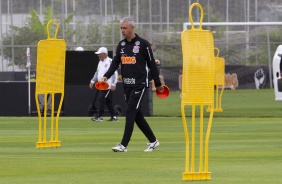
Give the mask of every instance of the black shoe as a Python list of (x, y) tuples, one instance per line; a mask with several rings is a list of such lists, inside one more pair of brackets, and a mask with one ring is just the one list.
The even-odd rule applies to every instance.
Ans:
[(95, 117), (90, 119), (93, 121), (102, 122), (103, 122), (103, 117)]
[(112, 118), (107, 121), (118, 121), (117, 117), (116, 116), (112, 116), (114, 117), (110, 117)]

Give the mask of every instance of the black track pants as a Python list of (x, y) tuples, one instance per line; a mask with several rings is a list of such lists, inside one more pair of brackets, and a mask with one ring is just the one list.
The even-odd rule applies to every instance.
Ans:
[(116, 116), (116, 115), (113, 108), (112, 99), (112, 92), (109, 88), (108, 90), (101, 90), (99, 93), (100, 96), (99, 97), (100, 106), (99, 107), (99, 112), (98, 116), (100, 117), (103, 116), (104, 112), (104, 106), (106, 105), (108, 109), (111, 116), (111, 117)]
[(141, 107), (140, 107), (143, 96), (145, 92), (145, 87), (141, 88), (124, 88), (126, 100), (128, 107), (127, 105), (126, 116), (126, 121), (125, 125), (124, 134), (121, 143), (123, 146), (127, 147), (128, 144), (131, 138), (134, 126), (135, 121), (137, 125), (150, 142), (152, 142), (156, 141), (156, 138), (154, 134), (149, 125), (145, 119), (141, 111)]

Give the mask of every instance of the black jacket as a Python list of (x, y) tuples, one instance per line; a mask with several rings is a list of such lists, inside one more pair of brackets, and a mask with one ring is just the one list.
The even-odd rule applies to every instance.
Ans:
[(153, 78), (156, 86), (162, 86), (159, 77), (159, 72), (156, 65), (152, 50), (148, 41), (140, 37), (136, 33), (136, 37), (129, 42), (125, 39), (120, 41), (117, 47), (116, 53), (112, 61), (112, 63), (108, 71), (103, 75), (109, 79), (121, 64), (121, 73), (124, 87), (149, 87), (149, 70)]

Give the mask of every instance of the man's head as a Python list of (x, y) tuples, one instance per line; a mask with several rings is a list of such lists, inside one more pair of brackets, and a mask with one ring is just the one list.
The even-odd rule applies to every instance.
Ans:
[(129, 17), (127, 17), (123, 18), (120, 22), (120, 26), (121, 32), (124, 38), (128, 40), (129, 41), (135, 37), (134, 28), (134, 21), (133, 19)]
[(102, 61), (107, 58), (108, 54), (108, 51), (106, 47), (100, 47), (98, 51), (94, 53), (98, 55), (100, 61), (101, 60)]

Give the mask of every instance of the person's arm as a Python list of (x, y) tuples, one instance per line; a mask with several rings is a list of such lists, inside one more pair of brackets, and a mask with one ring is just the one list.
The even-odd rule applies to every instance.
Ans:
[(90, 90), (91, 88), (92, 90), (94, 83), (98, 81), (98, 72), (96, 71), (93, 77), (90, 81), (89, 88), (90, 86)]
[(115, 86), (116, 86), (116, 84), (118, 80), (118, 71), (116, 70), (112, 76), (112, 85)]
[(154, 80), (156, 88), (161, 86), (161, 84), (159, 76), (159, 72), (157, 68), (155, 60), (153, 54), (152, 50), (149, 43), (148, 42), (146, 46), (145, 57), (147, 61), (147, 64), (151, 72), (152, 79)]
[(116, 90), (116, 85), (118, 78), (118, 74), (117, 69), (112, 76), (112, 80), (111, 89), (112, 91)]
[(90, 82), (93, 83), (97, 82), (98, 80), (98, 72), (96, 71), (93, 77)]
[(109, 69), (108, 70), (104, 75), (102, 79), (100, 80), (104, 81), (108, 81), (106, 80), (109, 79), (117, 70), (121, 61), (120, 52), (120, 45), (118, 45), (117, 49), (116, 54), (113, 59)]

